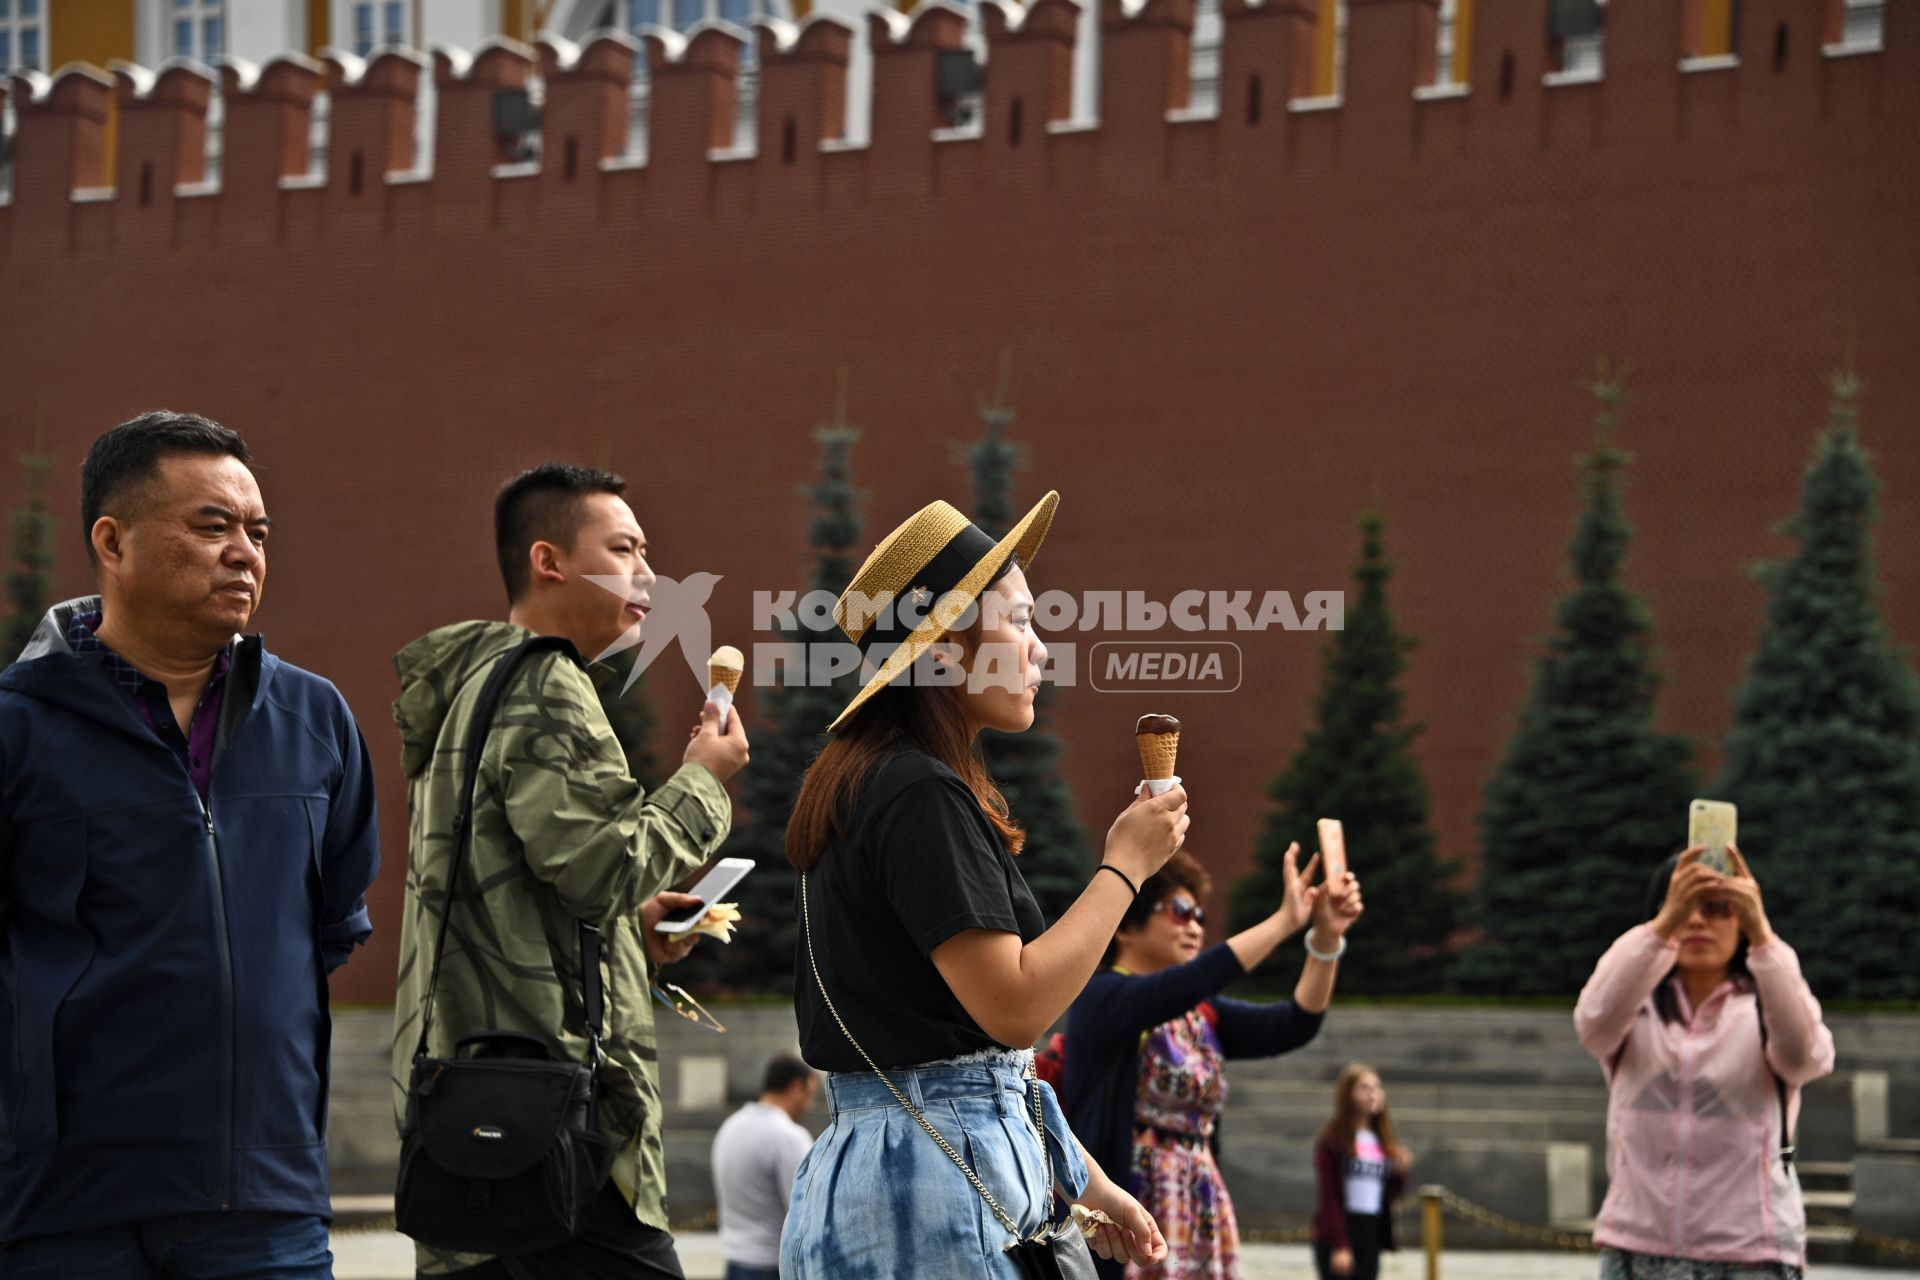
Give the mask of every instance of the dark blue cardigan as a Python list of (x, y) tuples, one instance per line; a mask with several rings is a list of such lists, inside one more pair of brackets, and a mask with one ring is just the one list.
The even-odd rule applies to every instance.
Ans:
[(1308, 1043), (1318, 1031), (1324, 1015), (1303, 1011), (1290, 1002), (1259, 1004), (1223, 998), (1217, 994), (1245, 971), (1225, 942), (1209, 948), (1189, 962), (1141, 977), (1110, 969), (1096, 973), (1068, 1011), (1062, 1102), (1074, 1134), (1115, 1183), (1127, 1188), (1131, 1169), (1139, 1053), (1142, 1034), (1210, 1000), (1217, 1012), (1216, 1032), (1226, 1058), (1275, 1057)]

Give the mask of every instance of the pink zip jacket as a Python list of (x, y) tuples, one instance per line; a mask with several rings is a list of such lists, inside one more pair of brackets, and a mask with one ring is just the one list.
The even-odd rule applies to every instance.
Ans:
[[(1778, 938), (1747, 953), (1753, 984), (1734, 978), (1722, 983), (1695, 1011), (1679, 989), (1680, 1020), (1663, 1024), (1651, 997), (1674, 965), (1679, 949), (1644, 923), (1623, 934), (1602, 957), (1580, 996), (1574, 1016), (1579, 1039), (1605, 1070), (1610, 1089), (1607, 1162), (1611, 1184), (1594, 1232), (1595, 1244), (1651, 1255), (1710, 1261), (1805, 1265), (1805, 1214), (1797, 1177), (1780, 1160), (1781, 1110), (1771, 1069), (1787, 1084), (1789, 1121), (1798, 1115), (1801, 1086), (1834, 1070), (1834, 1042), (1792, 949)], [(1763, 1007), (1767, 1034), (1763, 1052), (1760, 1022)]]

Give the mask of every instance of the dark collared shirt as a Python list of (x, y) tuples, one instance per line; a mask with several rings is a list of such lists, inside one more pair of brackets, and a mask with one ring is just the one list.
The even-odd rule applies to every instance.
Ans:
[(148, 677), (97, 638), (95, 633), (103, 618), (99, 612), (74, 616), (66, 637), (73, 652), (94, 654), (111, 680), (131, 701), (147, 727), (181, 760), (203, 802), (208, 798), (213, 753), (229, 662), (226, 650), (216, 656), (208, 683), (195, 707), (186, 735), (181, 732), (165, 685)]

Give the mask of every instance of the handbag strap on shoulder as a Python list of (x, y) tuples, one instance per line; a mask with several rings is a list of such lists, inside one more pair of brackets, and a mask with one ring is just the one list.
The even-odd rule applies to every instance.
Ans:
[[(1022, 1238), (1018, 1224), (1002, 1207), (968, 1163), (882, 1070), (853, 1035), (828, 994), (818, 966), (812, 939), (807, 874), (802, 872), (800, 891), (805, 939), (809, 964), (824, 1003), (845, 1037), (898, 1102), (963, 1173), (994, 1215), (1018, 1243)], [(1047, 1147), (1048, 1138), (1039, 1092), (1034, 1086), (1033, 1069), (1029, 1063), (1027, 1089), (1041, 1148), (1043, 1174), (1050, 1182), (1052, 1176)], [(1042, 1233), (1052, 1215), (1043, 1215)]]
[[(449, 869), (427, 989), (422, 1007), (421, 1026), (414, 1058), (426, 1057), (440, 967), (445, 954), (457, 883), (471, 845), (474, 796), (483, 752), (508, 684), (519, 667), (535, 654), (560, 652), (579, 664), (579, 653), (570, 640), (554, 636), (530, 636), (500, 658), (490, 670), (476, 700), (464, 747), (458, 805), (451, 826), (452, 844)], [(584, 921), (579, 923), (584, 1007), (589, 1044), (589, 1065), (597, 1069), (600, 1056), (604, 997), (600, 971), (602, 940), (599, 928)]]

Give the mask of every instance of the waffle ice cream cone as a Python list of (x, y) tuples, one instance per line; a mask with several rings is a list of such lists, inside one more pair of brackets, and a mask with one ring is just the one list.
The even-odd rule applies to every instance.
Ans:
[(1179, 720), (1173, 716), (1161, 714), (1150, 714), (1141, 717), (1136, 725), (1135, 734), (1143, 775), (1149, 781), (1173, 779), (1181, 729)]
[(744, 656), (740, 650), (732, 646), (722, 646), (713, 653), (708, 661), (709, 687), (723, 686), (731, 696), (736, 690), (744, 674)]
[(726, 732), (734, 694), (744, 674), (744, 656), (740, 650), (732, 646), (721, 646), (710, 656), (708, 664), (709, 677), (708, 698), (719, 706), (718, 728), (722, 733)]

